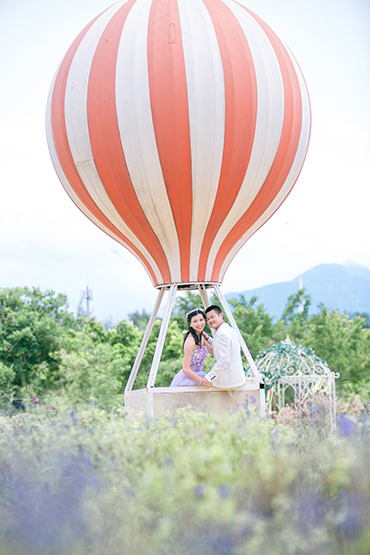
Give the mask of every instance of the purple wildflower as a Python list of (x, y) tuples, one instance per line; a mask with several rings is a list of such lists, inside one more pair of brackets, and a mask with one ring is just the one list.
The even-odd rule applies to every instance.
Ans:
[(355, 433), (356, 429), (356, 422), (344, 415), (340, 415), (338, 418), (339, 434), (340, 436), (345, 437), (349, 437), (351, 436)]

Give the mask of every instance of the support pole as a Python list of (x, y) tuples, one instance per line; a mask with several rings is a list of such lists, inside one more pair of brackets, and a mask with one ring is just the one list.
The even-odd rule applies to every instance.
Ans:
[(225, 298), (222, 293), (220, 288), (218, 284), (215, 284), (214, 287), (216, 293), (220, 301), (222, 307), (229, 321), (231, 326), (237, 333), (242, 350), (255, 377), (259, 381), (260, 387), (260, 416), (263, 417), (265, 416), (265, 394), (264, 383), (261, 375), (253, 359), (237, 325), (234, 318), (229, 306)]
[(131, 391), (139, 369), (146, 347), (155, 321), (164, 295), (165, 288), (161, 288), (160, 290), (154, 307), (146, 329), (138, 352), (127, 383), (125, 390), (125, 394)]
[(169, 292), (169, 296), (166, 307), (161, 326), (154, 355), (150, 372), (147, 384), (147, 388), (153, 388), (155, 383), (156, 378), (162, 353), (170, 319), (174, 305), (177, 291), (177, 285), (171, 285)]
[(244, 354), (251, 368), (253, 373), (258, 380), (263, 383), (262, 377), (253, 359), (237, 325), (234, 318), (229, 306), (220, 289), (219, 285), (215, 284), (214, 287), (217, 295), (220, 300), (223, 309), (230, 323), (231, 327), (237, 332), (240, 344)]
[(198, 284), (198, 288), (203, 304), (205, 310), (208, 306), (210, 306), (210, 303), (208, 295), (207, 290), (204, 284)]
[(335, 383), (335, 379), (333, 378), (329, 378), (329, 382), (330, 386), (329, 391), (330, 405), (330, 417), (331, 431), (331, 435), (334, 436), (336, 432), (336, 400)]
[[(200, 295), (202, 299), (203, 304), (205, 311), (210, 305), (210, 303), (207, 290), (204, 284), (199, 284), (198, 287)], [(214, 329), (210, 328), (213, 337), (215, 334), (215, 333)]]

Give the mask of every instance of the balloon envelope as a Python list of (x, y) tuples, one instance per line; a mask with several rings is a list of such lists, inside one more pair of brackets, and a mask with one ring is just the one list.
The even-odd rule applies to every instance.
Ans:
[(304, 79), (294, 58), (274, 33), (260, 18), (233, 0), (124, 0), (112, 6), (85, 27), (68, 50), (58, 69), (50, 91), (46, 118), (49, 149), (57, 174), (70, 197), (86, 216), (140, 259), (155, 285), (194, 282), (221, 282), (229, 263), (244, 243), (279, 207), (291, 190), (300, 172), (307, 152), (310, 130), (310, 106)]

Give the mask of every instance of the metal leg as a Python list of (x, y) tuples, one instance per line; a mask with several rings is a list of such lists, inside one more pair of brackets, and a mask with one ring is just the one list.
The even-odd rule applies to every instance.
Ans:
[(229, 306), (221, 291), (219, 286), (216, 284), (214, 287), (223, 309), (230, 323), (231, 327), (237, 332), (239, 339), (240, 344), (244, 354), (251, 368), (253, 373), (258, 380), (263, 383), (262, 377), (256, 366), (256, 365), (253, 359), (237, 325), (234, 318)]
[(174, 306), (177, 290), (177, 285), (171, 285), (169, 292), (169, 296), (165, 311), (160, 330), (155, 351), (150, 372), (148, 379), (147, 386), (148, 389), (154, 387), (155, 382), (161, 357), (166, 336), (167, 332), (172, 311)]
[(203, 305), (205, 310), (209, 305), (210, 307), (210, 303), (206, 287), (202, 284), (199, 284), (198, 287), (199, 292), (202, 299)]
[(259, 413), (260, 418), (264, 418), (266, 415), (266, 400), (265, 389), (260, 388), (260, 415)]
[(253, 374), (260, 384), (260, 414), (261, 417), (265, 416), (265, 392), (264, 388), (261, 388), (264, 384), (262, 377), (253, 359), (237, 325), (234, 318), (229, 306), (220, 289), (219, 285), (215, 283), (214, 288), (216, 293), (220, 301), (222, 307), (230, 323), (231, 327), (237, 332), (239, 339), (240, 344), (244, 354), (245, 355)]
[[(205, 309), (210, 306), (210, 303), (207, 290), (204, 284), (199, 284), (198, 287), (200, 295), (201, 296), (204, 308)], [(213, 337), (215, 335), (215, 331), (211, 328), (210, 327), (211, 331)]]
[(330, 384), (331, 386), (329, 390), (330, 391), (329, 395), (330, 409), (330, 419), (331, 431), (331, 435), (334, 436), (336, 432), (336, 401), (335, 384), (335, 380), (332, 378), (330, 378)]
[(125, 390), (125, 394), (131, 391), (139, 369), (146, 347), (155, 321), (163, 298), (165, 288), (161, 288), (160, 290), (153, 310), (143, 337), (140, 347), (138, 352), (127, 383)]

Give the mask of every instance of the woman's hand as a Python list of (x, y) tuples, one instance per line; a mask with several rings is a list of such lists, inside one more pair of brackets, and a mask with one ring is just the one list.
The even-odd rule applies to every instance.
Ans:
[(199, 381), (200, 385), (201, 386), (209, 387), (210, 383), (206, 378), (202, 378), (200, 382)]

